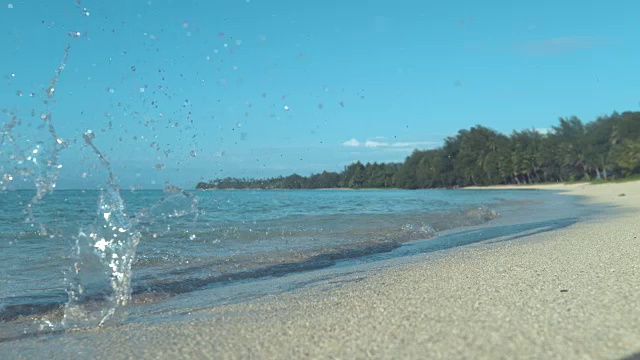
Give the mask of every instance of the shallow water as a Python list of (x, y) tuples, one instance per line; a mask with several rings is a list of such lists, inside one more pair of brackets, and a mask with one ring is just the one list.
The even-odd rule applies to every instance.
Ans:
[[(585, 208), (579, 206), (579, 199), (540, 191), (393, 191), (210, 191), (184, 192), (185, 196), (176, 196), (160, 191), (121, 192), (128, 214), (142, 235), (133, 267), (132, 300), (122, 321), (147, 321), (186, 314), (191, 309), (232, 302), (243, 302), (268, 293), (294, 290), (316, 280), (312, 276), (303, 281), (291, 276), (334, 267), (353, 268), (362, 263), (425, 253), (499, 239), (503, 241), (526, 231), (547, 231), (574, 223), (585, 215)], [(6, 340), (20, 336), (63, 329), (64, 304), (68, 303), (73, 266), (78, 263), (78, 238), (96, 222), (96, 210), (100, 194), (95, 191), (55, 191), (33, 207), (36, 223), (25, 222), (25, 210), (34, 194), (27, 191), (4, 192), (0, 199), (0, 337)], [(100, 295), (109, 296), (107, 280), (110, 275), (84, 265), (84, 283), (92, 284), (91, 295), (81, 300), (98, 308), (102, 306)], [(470, 231), (468, 226), (487, 224), (483, 232)], [(84, 252), (91, 251), (96, 245), (92, 243)]]

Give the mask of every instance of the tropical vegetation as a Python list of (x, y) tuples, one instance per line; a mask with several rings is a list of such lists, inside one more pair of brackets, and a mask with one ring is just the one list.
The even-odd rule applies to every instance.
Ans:
[(324, 172), (306, 177), (295, 174), (289, 176), (266, 179), (247, 179), (227, 178), (198, 183), (197, 189), (307, 189), (330, 188), (403, 188), (407, 189), (460, 187), (476, 185), (515, 184), (531, 184), (547, 182), (596, 181), (616, 180), (640, 173), (640, 112), (614, 113), (585, 124), (578, 117), (560, 118), (558, 124), (547, 131), (527, 129), (506, 135), (481, 125), (461, 130), (455, 136), (447, 137), (441, 147), (428, 150), (416, 150), (401, 163), (353, 163), (340, 172)]

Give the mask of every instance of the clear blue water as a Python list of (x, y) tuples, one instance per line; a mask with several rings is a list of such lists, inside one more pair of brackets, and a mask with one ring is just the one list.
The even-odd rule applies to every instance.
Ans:
[[(135, 321), (143, 321), (147, 315), (156, 314), (173, 298), (189, 294), (189, 304), (204, 307), (230, 301), (245, 301), (260, 294), (269, 293), (269, 280), (296, 274), (339, 266), (355, 266), (359, 263), (440, 250), (498, 239), (521, 232), (567, 225), (583, 215), (578, 199), (540, 191), (458, 191), (444, 190), (402, 191), (398, 190), (366, 191), (123, 191), (124, 210), (134, 229), (125, 233), (139, 233), (140, 239), (132, 269), (131, 301), (126, 307), (135, 307)], [(101, 308), (113, 293), (109, 281), (114, 275), (109, 270), (109, 259), (100, 259), (100, 242), (88, 235), (98, 229), (105, 214), (98, 191), (55, 191), (33, 206), (33, 221), (27, 221), (27, 210), (34, 192), (24, 191), (0, 192), (0, 337), (9, 338), (19, 333), (61, 328), (56, 323), (65, 323), (65, 307), (73, 290), (81, 283), (84, 293), (76, 302)], [(483, 235), (467, 232), (470, 226), (485, 225)], [(256, 285), (235, 294), (232, 289), (247, 282)], [(133, 321), (131, 313), (122, 317), (119, 321)], [(224, 297), (211, 295), (225, 293)]]

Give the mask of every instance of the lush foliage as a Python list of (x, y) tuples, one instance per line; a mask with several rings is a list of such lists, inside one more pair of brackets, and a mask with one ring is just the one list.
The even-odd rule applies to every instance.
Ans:
[(626, 112), (604, 116), (586, 124), (576, 117), (560, 118), (559, 123), (547, 133), (531, 130), (515, 131), (509, 136), (479, 125), (466, 130), (460, 130), (457, 135), (447, 138), (442, 147), (430, 150), (416, 150), (401, 164), (355, 163), (348, 166), (341, 172), (325, 172), (305, 177), (296, 174), (288, 176), (262, 180), (226, 178), (198, 184), (197, 189), (305, 189), (328, 188), (437, 188), (479, 185), (506, 184), (524, 184), (544, 182), (559, 182), (583, 180), (606, 180), (617, 179), (640, 173), (640, 112)]

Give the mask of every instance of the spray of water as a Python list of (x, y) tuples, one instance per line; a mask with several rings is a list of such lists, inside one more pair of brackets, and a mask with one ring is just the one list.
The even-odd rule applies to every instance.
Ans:
[[(83, 135), (84, 144), (95, 154), (108, 175), (105, 185), (100, 192), (95, 223), (81, 230), (75, 238), (73, 267), (67, 277), (69, 299), (65, 307), (62, 323), (56, 324), (44, 319), (41, 329), (72, 329), (97, 327), (123, 320), (126, 315), (126, 306), (131, 300), (132, 269), (141, 235), (139, 229), (147, 229), (157, 223), (159, 219), (179, 217), (191, 214), (198, 214), (198, 202), (196, 197), (176, 187), (165, 188), (165, 199), (133, 217), (127, 215), (114, 172), (107, 158), (94, 143), (95, 133), (89, 129)], [(47, 235), (48, 231), (36, 218), (33, 209), (45, 196), (55, 190), (62, 165), (59, 161), (60, 152), (68, 146), (68, 142), (57, 135), (50, 107), (54, 100), (60, 78), (67, 65), (70, 49), (68, 44), (64, 50), (64, 56), (44, 92), (46, 96), (43, 101), (44, 109), (39, 116), (41, 123), (37, 128), (47, 133), (43, 136), (36, 136), (34, 141), (20, 142), (21, 137), (16, 131), (23, 124), (17, 111), (9, 113), (10, 119), (0, 127), (0, 157), (8, 162), (0, 163), (0, 192), (9, 190), (18, 178), (33, 180), (36, 190), (25, 211), (27, 222), (39, 225), (40, 235)], [(82, 9), (83, 16), (89, 16), (89, 11), (81, 6), (81, 0), (75, 0), (77, 7)]]
[[(124, 309), (131, 297), (131, 288), (132, 266), (135, 259), (135, 252), (140, 239), (140, 234), (125, 211), (125, 205), (120, 193), (114, 173), (108, 160), (93, 142), (96, 134), (89, 130), (83, 136), (85, 143), (96, 155), (108, 173), (106, 185), (100, 192), (96, 224), (85, 231), (81, 231), (76, 239), (76, 259), (73, 270), (73, 276), (69, 285), (69, 301), (66, 305), (63, 323), (66, 328), (72, 328), (101, 326), (110, 321), (119, 321), (125, 316)], [(104, 283), (108, 278), (108, 284)]]
[(92, 227), (79, 233), (76, 239), (75, 260), (69, 286), (69, 300), (65, 307), (63, 326), (68, 329), (94, 327), (122, 321), (126, 315), (126, 305), (131, 301), (131, 283), (137, 246), (141, 238), (140, 228), (147, 231), (161, 219), (181, 217), (198, 214), (198, 201), (195, 196), (177, 187), (171, 186), (165, 188), (165, 197), (160, 201), (149, 208), (139, 212), (133, 218), (127, 215), (114, 172), (108, 159), (94, 144), (95, 133), (89, 130), (83, 134), (84, 142), (95, 154), (108, 174), (106, 185), (100, 192), (96, 222)]
[(13, 113), (10, 120), (3, 125), (0, 135), (0, 156), (6, 155), (11, 165), (7, 168), (0, 166), (1, 177), (0, 182), (0, 190), (5, 191), (10, 188), (11, 183), (19, 178), (31, 178), (36, 188), (36, 192), (27, 207), (27, 223), (38, 224), (41, 235), (47, 235), (47, 230), (42, 223), (38, 223), (33, 212), (33, 207), (48, 194), (55, 189), (60, 170), (62, 166), (59, 162), (60, 151), (68, 147), (67, 141), (58, 136), (52, 118), (50, 106), (54, 99), (56, 86), (59, 79), (66, 66), (71, 45), (67, 45), (64, 50), (63, 58), (50, 81), (50, 85), (44, 90), (46, 97), (43, 103), (45, 110), (38, 116), (42, 122), (38, 127), (46, 130), (47, 134), (46, 138), (39, 139), (35, 146), (28, 142), (26, 146), (21, 146), (14, 131), (22, 123), (17, 113)]

